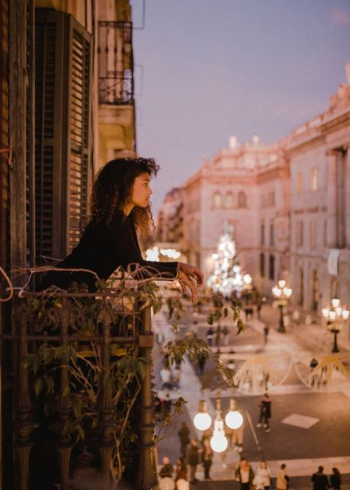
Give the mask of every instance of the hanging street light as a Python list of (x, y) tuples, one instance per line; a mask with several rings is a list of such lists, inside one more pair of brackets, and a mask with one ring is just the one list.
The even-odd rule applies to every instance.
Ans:
[(286, 332), (284, 322), (284, 317), (283, 315), (284, 311), (284, 307), (287, 305), (292, 293), (292, 289), (287, 287), (286, 286), (286, 280), (279, 280), (277, 285), (272, 288), (272, 292), (275, 298), (277, 304), (280, 311), (280, 315), (279, 326), (278, 330), (281, 334)]
[(231, 429), (237, 429), (241, 427), (243, 423), (243, 417), (236, 407), (236, 403), (234, 399), (230, 399), (230, 407), (229, 411), (226, 415), (225, 420), (226, 425)]
[(207, 410), (207, 404), (205, 400), (200, 400), (199, 405), (198, 413), (195, 415), (194, 420), (194, 424), (197, 429), (203, 431), (207, 430), (211, 426), (212, 420)]
[(332, 351), (334, 353), (338, 353), (339, 349), (337, 343), (337, 337), (342, 328), (345, 323), (349, 318), (350, 313), (348, 309), (340, 305), (340, 299), (335, 298), (331, 300), (331, 307), (322, 308), (322, 314), (327, 324), (327, 328), (330, 332), (334, 334), (334, 339)]
[[(225, 435), (224, 420), (222, 419), (221, 398), (216, 398), (216, 417), (214, 421), (213, 435), (210, 440), (210, 444), (213, 450), (214, 451), (220, 453), (226, 450), (228, 446), (228, 442)], [(194, 425), (199, 430), (204, 431), (210, 428), (212, 419), (207, 410), (206, 400), (200, 400), (198, 412), (194, 418)], [(243, 417), (239, 411), (237, 410), (235, 401), (231, 398), (229, 411), (226, 415), (225, 420), (226, 425), (231, 429), (237, 429), (241, 427), (243, 423)]]

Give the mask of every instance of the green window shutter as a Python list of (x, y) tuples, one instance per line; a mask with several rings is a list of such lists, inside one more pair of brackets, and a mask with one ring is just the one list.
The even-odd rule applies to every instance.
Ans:
[(87, 210), (88, 177), (92, 165), (91, 156), (91, 126), (90, 122), (91, 88), (91, 58), (92, 48), (90, 36), (84, 28), (69, 14), (39, 8), (36, 12), (36, 243), (38, 263), (45, 263), (44, 257), (61, 259), (77, 244), (86, 221)]

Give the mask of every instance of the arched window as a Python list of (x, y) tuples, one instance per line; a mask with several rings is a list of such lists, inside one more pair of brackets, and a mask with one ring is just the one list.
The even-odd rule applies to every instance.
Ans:
[(222, 197), (220, 192), (216, 191), (213, 196), (212, 203), (212, 207), (215, 208), (221, 208), (222, 204)]
[(226, 193), (225, 202), (225, 207), (230, 209), (234, 207), (234, 198), (233, 193), (229, 191), (229, 192)]
[(246, 195), (244, 191), (240, 191), (238, 195), (238, 207), (241, 208), (246, 208), (247, 206), (247, 199)]

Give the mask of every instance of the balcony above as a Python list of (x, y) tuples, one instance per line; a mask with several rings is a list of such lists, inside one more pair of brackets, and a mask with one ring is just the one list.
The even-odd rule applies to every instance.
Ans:
[(132, 33), (132, 22), (104, 21), (98, 22), (98, 73), (99, 95), (99, 103), (109, 105), (133, 105), (134, 101), (134, 69), (133, 56)]

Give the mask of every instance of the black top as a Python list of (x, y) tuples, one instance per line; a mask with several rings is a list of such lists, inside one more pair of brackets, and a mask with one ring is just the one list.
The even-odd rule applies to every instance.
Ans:
[[(77, 269), (85, 269), (95, 272), (100, 279), (107, 280), (116, 269), (121, 266), (134, 272), (138, 264), (143, 268), (147, 266), (147, 270), (143, 269), (135, 274), (135, 279), (142, 279), (150, 277), (171, 280), (176, 278), (178, 262), (172, 262), (162, 263), (143, 260), (136, 233), (132, 213), (126, 217), (122, 211), (117, 211), (109, 227), (104, 224), (90, 223), (86, 228), (76, 248), (63, 261), (58, 264), (56, 268)], [(45, 289), (51, 285), (55, 285), (65, 290), (74, 282), (86, 284), (90, 291), (94, 291), (97, 278), (89, 272), (61, 272), (48, 272), (40, 285), (40, 289)]]

